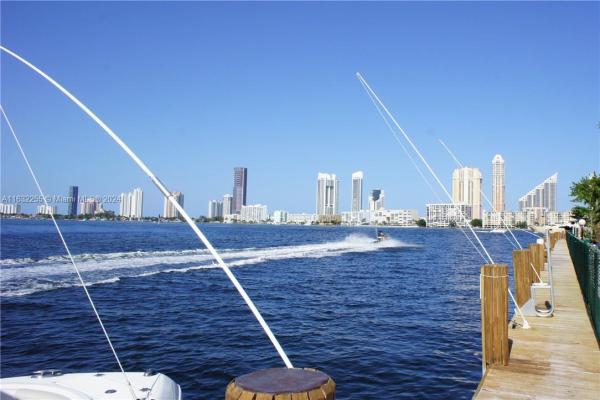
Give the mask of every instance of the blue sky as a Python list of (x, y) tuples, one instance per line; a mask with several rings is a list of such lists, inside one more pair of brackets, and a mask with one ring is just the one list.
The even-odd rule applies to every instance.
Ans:
[[(32, 61), (73, 92), (113, 128), (172, 190), (184, 191), (186, 208), (193, 215), (206, 214), (207, 201), (232, 191), (233, 166), (248, 167), (248, 202), (268, 204), (270, 210), (314, 211), (317, 171), (337, 173), (341, 180), (341, 209), (350, 208), (350, 173), (361, 168), (365, 173), (365, 189), (384, 188), (387, 208), (417, 208), (422, 214), (425, 203), (436, 201), (385, 126), (353, 74), (359, 70), (385, 102), (449, 187), (454, 164), (436, 140), (442, 138), (467, 165), (482, 169), (486, 191), (490, 195), (491, 157), (500, 152), (506, 161), (507, 208), (516, 210), (518, 197), (555, 172), (559, 173), (558, 208), (570, 208), (568, 185), (573, 181), (599, 167), (599, 51), (600, 3), (513, 3), (434, 3), (165, 3), (57, 3), (1, 2), (1, 43)], [(46, 82), (3, 53), (1, 100), (45, 188), (49, 194), (66, 194), (69, 185), (78, 184), (82, 194), (116, 194), (141, 186), (145, 192), (145, 215), (162, 213), (162, 198), (146, 177), (92, 121)], [(1, 190), (3, 195), (36, 193), (3, 122), (1, 141)]]

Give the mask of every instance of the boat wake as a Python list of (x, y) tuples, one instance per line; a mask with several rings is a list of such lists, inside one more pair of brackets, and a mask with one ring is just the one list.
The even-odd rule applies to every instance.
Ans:
[[(218, 268), (212, 257), (206, 249), (172, 251), (124, 252), (74, 255), (74, 259), (88, 285), (113, 283), (122, 278), (143, 277), (161, 273), (183, 273), (196, 270)], [(332, 257), (355, 252), (363, 253), (389, 249), (417, 247), (394, 239), (378, 242), (367, 236), (353, 234), (340, 241), (312, 244), (259, 248), (233, 249), (217, 249), (229, 267), (240, 267), (272, 261), (299, 258), (315, 258)], [(2, 270), (0, 296), (21, 296), (42, 291), (79, 285), (69, 259), (65, 256), (53, 256), (38, 260), (29, 258), (0, 260)]]

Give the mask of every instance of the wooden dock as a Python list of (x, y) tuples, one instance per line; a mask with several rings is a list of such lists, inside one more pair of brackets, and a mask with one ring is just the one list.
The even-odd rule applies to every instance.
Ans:
[[(475, 399), (532, 399), (536, 398), (551, 399), (600, 399), (600, 350), (590, 321), (586, 311), (578, 281), (568, 251), (565, 239), (557, 241), (552, 254), (553, 261), (555, 297), (556, 304), (554, 316), (549, 318), (531, 316), (527, 318), (531, 326), (527, 331), (521, 328), (509, 329), (509, 337), (512, 342), (508, 366), (497, 365), (489, 367), (474, 396)], [(547, 271), (543, 271), (542, 278), (546, 280)]]

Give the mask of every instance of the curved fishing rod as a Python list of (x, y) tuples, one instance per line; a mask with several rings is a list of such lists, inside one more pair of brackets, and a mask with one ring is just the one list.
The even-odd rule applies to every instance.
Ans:
[[(355, 74), (367, 92), (370, 92), (377, 101), (388, 116), (407, 141), (431, 174), (453, 205), (457, 206), (452, 197), (437, 175), (413, 142), (396, 120), (395, 118), (365, 80), (359, 72)], [(509, 287), (508, 292), (518, 313), (521, 317), (523, 321), (523, 329), (529, 329), (529, 324), (517, 303)], [(476, 233), (470, 224), (466, 224), (478, 243), (480, 245), (491, 264), (494, 264), (494, 261)], [(463, 211), (458, 209), (465, 219)]]
[[(119, 357), (114, 347), (107, 331), (94, 303), (72, 254), (57, 223), (53, 213), (49, 213), (52, 221), (74, 269), (78, 279), (92, 308), (98, 322), (105, 337), (122, 374), (125, 380), (131, 396), (133, 400), (137, 400), (132, 384), (126, 374)], [(49, 208), (48, 202), (35, 173), (8, 117), (2, 105), (0, 103), (0, 110), (22, 156), (40, 194), (47, 209)]]
[[(388, 120), (385, 116), (377, 103), (368, 90), (367, 94), (381, 117), (394, 138), (400, 146), (405, 154), (419, 174), (431, 191), (434, 196), (438, 201), (440, 203), (444, 203), (443, 202), (437, 191), (435, 191), (433, 187), (407, 149), (390, 124)], [(479, 249), (475, 243), (471, 239), (460, 224), (458, 224), (457, 227), (463, 234), (477, 252), (481, 257), (485, 263), (488, 262), (486, 258)], [(463, 220), (466, 225), (468, 222), (465, 217)], [(463, 217), (465, 216), (461, 214)]]
[(172, 194), (158, 178), (132, 150), (125, 144), (121, 138), (92, 111), (76, 97), (51, 77), (34, 65), (22, 57), (0, 44), (0, 49), (25, 65), (44, 78), (78, 106), (78, 107), (101, 127), (126, 153), (149, 178), (152, 182), (171, 204), (177, 210), (217, 262), (219, 266), (225, 273), (247, 305), (263, 329), (283, 361), (287, 368), (293, 368), (292, 364), (281, 346), (257, 308), (235, 276), (219, 254), (206, 237), (183, 208), (176, 200)]
[[(519, 249), (523, 251), (523, 248), (512, 231), (508, 226), (503, 216), (497, 210), (489, 199), (484, 193), (483, 189), (479, 189), (481, 194), (491, 208), (494, 213), (498, 214), (502, 223), (506, 229), (511, 235), (514, 240), (517, 244)], [(441, 139), (437, 139), (440, 143), (447, 151), (459, 167), (463, 169), (464, 165), (461, 162), (449, 148)], [(543, 280), (532, 263), (530, 261), (530, 266), (533, 271), (542, 285), (544, 282)], [(504, 237), (510, 242), (512, 246), (516, 247), (511, 239), (503, 232)]]

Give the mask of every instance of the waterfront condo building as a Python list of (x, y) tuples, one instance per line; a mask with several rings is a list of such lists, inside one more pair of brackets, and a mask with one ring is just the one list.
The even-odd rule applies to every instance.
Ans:
[(223, 212), (222, 212), (224, 217), (229, 215), (232, 214), (232, 207), (233, 199), (232, 195), (226, 193), (223, 197), (223, 202), (222, 200), (223, 206)]
[(37, 207), (37, 214), (40, 215), (56, 215), (57, 213), (57, 208), (58, 207), (50, 205), (42, 204)]
[(218, 218), (223, 217), (223, 202), (218, 200), (210, 200), (208, 203), (208, 218)]
[(246, 205), (247, 189), (247, 168), (243, 167), (235, 167), (234, 170), (233, 195), (232, 208), (232, 213), (239, 214), (242, 206)]
[[(163, 213), (163, 217), (168, 219), (173, 218), (180, 218), (181, 216), (177, 210), (165, 196), (164, 201)], [(184, 197), (183, 193), (179, 192), (171, 192), (172, 195), (177, 203), (183, 208), (184, 202)]]
[(497, 212), (501, 212), (505, 211), (505, 164), (503, 159), (501, 155), (498, 154), (493, 157), (492, 163), (492, 205), (493, 211)]
[(78, 186), (70, 186), (69, 188), (67, 211), (67, 215), (72, 216), (77, 216), (78, 212), (77, 205), (78, 207)]
[(471, 218), (481, 219), (482, 217), (481, 197), (482, 179), (482, 174), (478, 168), (462, 167), (454, 170), (452, 178), (452, 195), (454, 203), (461, 203), (469, 205), (472, 211)]
[(373, 189), (369, 197), (369, 210), (372, 211), (380, 210), (385, 208), (385, 197), (384, 190), (380, 189)]
[(267, 221), (269, 217), (268, 210), (266, 205), (256, 204), (258, 205), (246, 205), (242, 206), (240, 213), (240, 220), (243, 222), (258, 223)]
[(529, 208), (544, 208), (548, 211), (556, 211), (556, 200), (557, 174), (556, 172), (519, 199), (519, 209), (522, 211)]
[(0, 214), (5, 214), (9, 215), (20, 214), (21, 212), (21, 206), (20, 204), (0, 203)]
[(352, 182), (351, 205), (351, 212), (357, 212), (362, 210), (363, 188), (363, 180), (364, 176), (362, 171), (357, 171), (352, 174)]
[(426, 204), (427, 216), (427, 226), (432, 227), (449, 227), (452, 221), (457, 225), (462, 226), (466, 226), (465, 220), (469, 222), (472, 218), (472, 206), (464, 203), (458, 203), (454, 204), (450, 203), (440, 203), (436, 204)]
[(317, 185), (316, 214), (320, 216), (333, 216), (338, 214), (339, 206), (339, 181), (335, 174), (322, 173), (318, 173)]
[(136, 188), (131, 192), (121, 193), (120, 198), (120, 206), (119, 215), (126, 218), (133, 219), (141, 219), (143, 215), (143, 190), (140, 188)]

